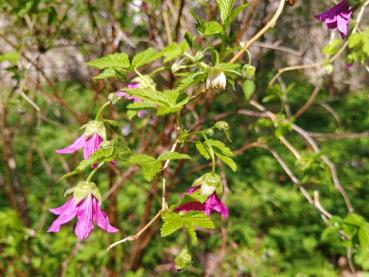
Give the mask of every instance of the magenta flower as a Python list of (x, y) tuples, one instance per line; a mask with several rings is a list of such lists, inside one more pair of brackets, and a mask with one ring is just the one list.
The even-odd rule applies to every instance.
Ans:
[(84, 149), (83, 153), (84, 155), (84, 159), (88, 160), (90, 156), (99, 149), (100, 145), (101, 144), (103, 140), (97, 133), (93, 133), (93, 134), (94, 135), (90, 136), (83, 135), (78, 138), (70, 145), (62, 149), (57, 149), (55, 152), (59, 154), (68, 154), (73, 153), (77, 151), (82, 148)]
[[(143, 100), (137, 97), (131, 96), (127, 94), (127, 93), (123, 91), (120, 91), (116, 93), (117, 96), (125, 98), (125, 99), (133, 101), (134, 103), (137, 102), (142, 102)], [(140, 84), (136, 82), (135, 82), (127, 84), (129, 85), (126, 86), (131, 89), (138, 88), (140, 87)], [(146, 111), (145, 110), (141, 110), (137, 112), (138, 117), (141, 117), (145, 115), (146, 113)]]
[(77, 224), (75, 228), (75, 233), (79, 240), (82, 240), (88, 237), (93, 229), (95, 224), (99, 227), (105, 231), (109, 233), (114, 233), (119, 231), (118, 229), (110, 225), (108, 217), (105, 212), (101, 210), (99, 202), (92, 194), (90, 194), (76, 205), (74, 197), (70, 199), (63, 205), (59, 207), (49, 210), (54, 214), (59, 216), (52, 224), (48, 230), (48, 232), (56, 232), (60, 231), (60, 227), (66, 223), (70, 221), (75, 217), (77, 217)]
[(316, 16), (315, 17), (322, 22), (326, 24), (329, 29), (333, 29), (337, 28), (343, 38), (347, 36), (349, 29), (349, 24), (352, 14), (352, 8), (349, 4), (347, 0), (342, 0), (342, 1), (333, 7)]
[[(188, 202), (180, 205), (176, 208), (175, 209), (176, 212), (183, 211), (202, 211), (207, 215), (209, 216), (212, 212), (216, 212), (221, 214), (222, 218), (227, 218), (229, 213), (228, 214), (228, 209), (225, 205), (219, 198), (214, 191), (207, 199), (204, 203), (203, 203), (196, 201)], [(187, 194), (191, 194), (193, 193), (201, 187), (199, 186), (194, 186), (189, 189), (186, 193)]]

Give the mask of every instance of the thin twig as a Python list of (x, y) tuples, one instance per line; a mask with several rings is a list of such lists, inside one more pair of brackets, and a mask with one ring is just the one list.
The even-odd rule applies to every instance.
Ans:
[(134, 235), (129, 236), (110, 245), (109, 246), (107, 249), (107, 251), (111, 250), (114, 247), (127, 241), (132, 241), (136, 240), (159, 218), (163, 210), (160, 210), (147, 224)]
[(269, 29), (274, 27), (278, 19), (282, 13), (286, 2), (285, 0), (280, 0), (279, 6), (274, 15), (260, 31), (255, 34), (252, 38), (245, 43), (241, 50), (238, 51), (229, 62), (229, 63), (233, 63), (235, 62), (242, 57), (246, 50), (256, 41), (265, 33), (269, 30)]
[(323, 81), (321, 80), (323, 79), (319, 79), (319, 80), (310, 96), (304, 105), (294, 114), (294, 118), (298, 118), (299, 117), (305, 112), (309, 109), (309, 108), (314, 102), (322, 86)]
[[(339, 191), (343, 198), (345, 202), (347, 208), (349, 212), (353, 212), (354, 210), (352, 206), (351, 202), (345, 190), (341, 184), (337, 175), (337, 171), (335, 166), (331, 160), (325, 155), (321, 155), (321, 158), (328, 167), (331, 173), (331, 175), (335, 188)], [(303, 137), (307, 143), (311, 146), (315, 153), (320, 153), (319, 147), (312, 137), (303, 129), (295, 124), (291, 124), (293, 130)], [(272, 112), (268, 111), (261, 105), (255, 101), (251, 99), (250, 104), (255, 107), (261, 111), (265, 112), (272, 121), (275, 121), (276, 116)], [(297, 150), (290, 144), (288, 142), (282, 135), (280, 139), (283, 144), (294, 154), (297, 159), (301, 157)]]

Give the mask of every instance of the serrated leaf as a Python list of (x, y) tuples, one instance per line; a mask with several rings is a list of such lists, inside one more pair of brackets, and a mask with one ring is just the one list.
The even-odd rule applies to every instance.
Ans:
[(202, 212), (192, 211), (194, 212), (188, 212), (182, 215), (182, 219), (186, 221), (184, 225), (188, 228), (190, 228), (194, 229), (200, 227), (200, 228), (215, 229), (215, 226), (213, 222), (210, 218), (210, 217), (205, 214)]
[(157, 173), (161, 171), (161, 163), (155, 159), (153, 157), (142, 154), (133, 154), (128, 160), (129, 163), (137, 165), (141, 168), (144, 178), (147, 181), (151, 181), (155, 177)]
[(127, 54), (125, 53), (114, 53), (88, 62), (87, 65), (98, 68), (98, 69), (113, 68), (129, 68), (130, 66), (129, 58)]
[(162, 214), (162, 218), (164, 222), (162, 226), (161, 227), (161, 236), (164, 237), (165, 237), (175, 232), (183, 227), (184, 223), (184, 222), (181, 216), (176, 213), (172, 212), (166, 212)]
[(234, 162), (232, 158), (222, 155), (216, 152), (215, 153), (216, 157), (217, 157), (224, 163), (231, 168), (233, 172), (236, 172), (237, 170), (237, 164)]
[(215, 152), (219, 152), (219, 151), (224, 155), (229, 157), (233, 157), (234, 155), (232, 151), (222, 142), (218, 140), (208, 139), (206, 142), (213, 147), (213, 148)]
[(155, 49), (150, 47), (146, 50), (137, 54), (133, 57), (132, 63), (132, 67), (136, 69), (144, 65), (148, 64), (161, 57), (161, 53), (156, 51)]
[(226, 20), (230, 12), (233, 5), (234, 0), (218, 0), (216, 1), (219, 9), (221, 21), (224, 23)]
[(226, 20), (225, 21), (225, 25), (227, 25), (233, 22), (233, 21), (238, 15), (240, 13), (245, 9), (248, 7), (249, 3), (245, 3), (245, 4), (239, 6), (234, 9), (231, 10)]
[(144, 102), (136, 102), (128, 104), (127, 107), (129, 109), (137, 111), (148, 109), (151, 109), (156, 108), (156, 105), (151, 102), (147, 102), (143, 101)]
[(205, 159), (209, 160), (211, 158), (209, 153), (207, 149), (203, 143), (199, 141), (195, 143), (195, 145), (197, 149), (201, 156), (202, 155)]
[(218, 22), (214, 21), (210, 21), (208, 22), (204, 22), (199, 30), (201, 31), (201, 32), (204, 36), (208, 36), (212, 35), (219, 34), (223, 33), (223, 28)]
[(157, 158), (158, 161), (173, 160), (191, 159), (191, 157), (189, 155), (176, 152), (166, 152), (162, 154)]
[(117, 77), (116, 71), (114, 69), (110, 68), (107, 68), (105, 69), (99, 74), (93, 77), (93, 79), (97, 80), (110, 78)]
[(166, 63), (177, 58), (185, 52), (189, 47), (188, 43), (185, 41), (183, 41), (183, 42), (179, 44), (175, 43), (175, 42), (170, 44), (163, 49), (162, 48), (161, 54), (165, 57), (164, 62), (165, 63)]

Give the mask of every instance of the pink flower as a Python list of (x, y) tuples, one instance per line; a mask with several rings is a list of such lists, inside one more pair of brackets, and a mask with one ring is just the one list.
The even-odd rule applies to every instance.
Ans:
[[(207, 215), (209, 216), (212, 212), (216, 212), (221, 214), (222, 218), (227, 218), (229, 213), (228, 214), (228, 209), (225, 205), (219, 198), (214, 191), (207, 199), (204, 203), (203, 203), (196, 201), (188, 202), (180, 205), (176, 208), (175, 209), (176, 212), (183, 211), (202, 211)], [(194, 186), (189, 189), (186, 193), (187, 194), (191, 194), (193, 193), (201, 187), (199, 186)]]
[(56, 153), (61, 154), (68, 154), (73, 153), (77, 151), (82, 148), (84, 148), (84, 159), (88, 160), (90, 156), (99, 149), (100, 145), (101, 144), (103, 140), (97, 133), (93, 133), (93, 134), (94, 135), (90, 136), (83, 135), (78, 138), (70, 145), (62, 149), (58, 149), (57, 148)]
[[(120, 91), (116, 93), (117, 96), (125, 98), (125, 99), (133, 101), (134, 103), (137, 102), (142, 102), (143, 100), (137, 97), (131, 96), (127, 94), (127, 93), (123, 91)], [(140, 84), (135, 82), (127, 84), (129, 85), (126, 86), (131, 89), (138, 88), (140, 87)], [(138, 117), (141, 117), (145, 115), (146, 113), (146, 111), (145, 110), (141, 110), (137, 112)]]
[(349, 24), (352, 14), (352, 9), (349, 4), (347, 0), (342, 0), (342, 1), (333, 7), (316, 16), (315, 17), (327, 25), (329, 29), (333, 29), (337, 28), (343, 38), (347, 36), (349, 29)]
[(77, 217), (77, 224), (75, 228), (75, 233), (79, 240), (82, 240), (88, 237), (93, 229), (95, 224), (102, 229), (109, 233), (114, 233), (119, 231), (118, 229), (110, 225), (108, 217), (105, 212), (101, 210), (99, 202), (92, 194), (90, 194), (76, 205), (75, 200), (73, 197), (70, 199), (63, 205), (57, 208), (51, 209), (49, 210), (54, 214), (59, 216), (52, 224), (48, 230), (48, 232), (56, 232), (60, 231), (60, 227), (64, 224), (70, 221), (75, 217)]

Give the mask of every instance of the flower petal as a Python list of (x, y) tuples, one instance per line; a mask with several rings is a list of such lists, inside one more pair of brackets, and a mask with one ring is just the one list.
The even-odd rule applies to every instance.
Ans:
[(75, 205), (73, 197), (71, 198), (61, 206), (60, 206), (56, 208), (50, 208), (49, 211), (54, 214), (57, 215), (59, 215), (65, 211), (66, 211), (74, 206), (75, 208)]
[(62, 206), (58, 208), (54, 209), (51, 209), (53, 213), (57, 214), (58, 212), (59, 214), (58, 218), (52, 223), (47, 232), (57, 232), (59, 231), (61, 226), (66, 223), (70, 221), (76, 216), (77, 212), (77, 208), (74, 202), (74, 198), (72, 198)]
[(96, 133), (95, 133), (86, 141), (86, 145), (84, 149), (84, 159), (88, 160), (90, 156), (99, 149), (100, 145), (102, 142), (102, 138)]
[(75, 233), (80, 241), (88, 237), (93, 229), (94, 228), (93, 223), (93, 216), (92, 197), (90, 193), (83, 201), (78, 204), (77, 209), (77, 215), (78, 221), (75, 229)]
[(348, 33), (349, 29), (349, 21), (350, 15), (347, 19), (346, 15), (339, 15), (337, 18), (337, 28), (339, 31), (342, 37), (346, 37)]
[(182, 204), (175, 208), (176, 213), (177, 212), (182, 211), (205, 211), (205, 204), (198, 202), (189, 202)]
[(99, 202), (94, 196), (93, 198), (93, 219), (97, 226), (109, 233), (114, 233), (119, 231), (120, 230), (116, 228), (111, 225), (110, 225), (108, 217), (105, 212), (101, 210), (99, 203)]
[(73, 153), (80, 149), (84, 147), (86, 143), (86, 139), (85, 136), (81, 135), (83, 136), (78, 137), (72, 144), (62, 149), (59, 149), (55, 150), (56, 153), (61, 154), (66, 154)]

